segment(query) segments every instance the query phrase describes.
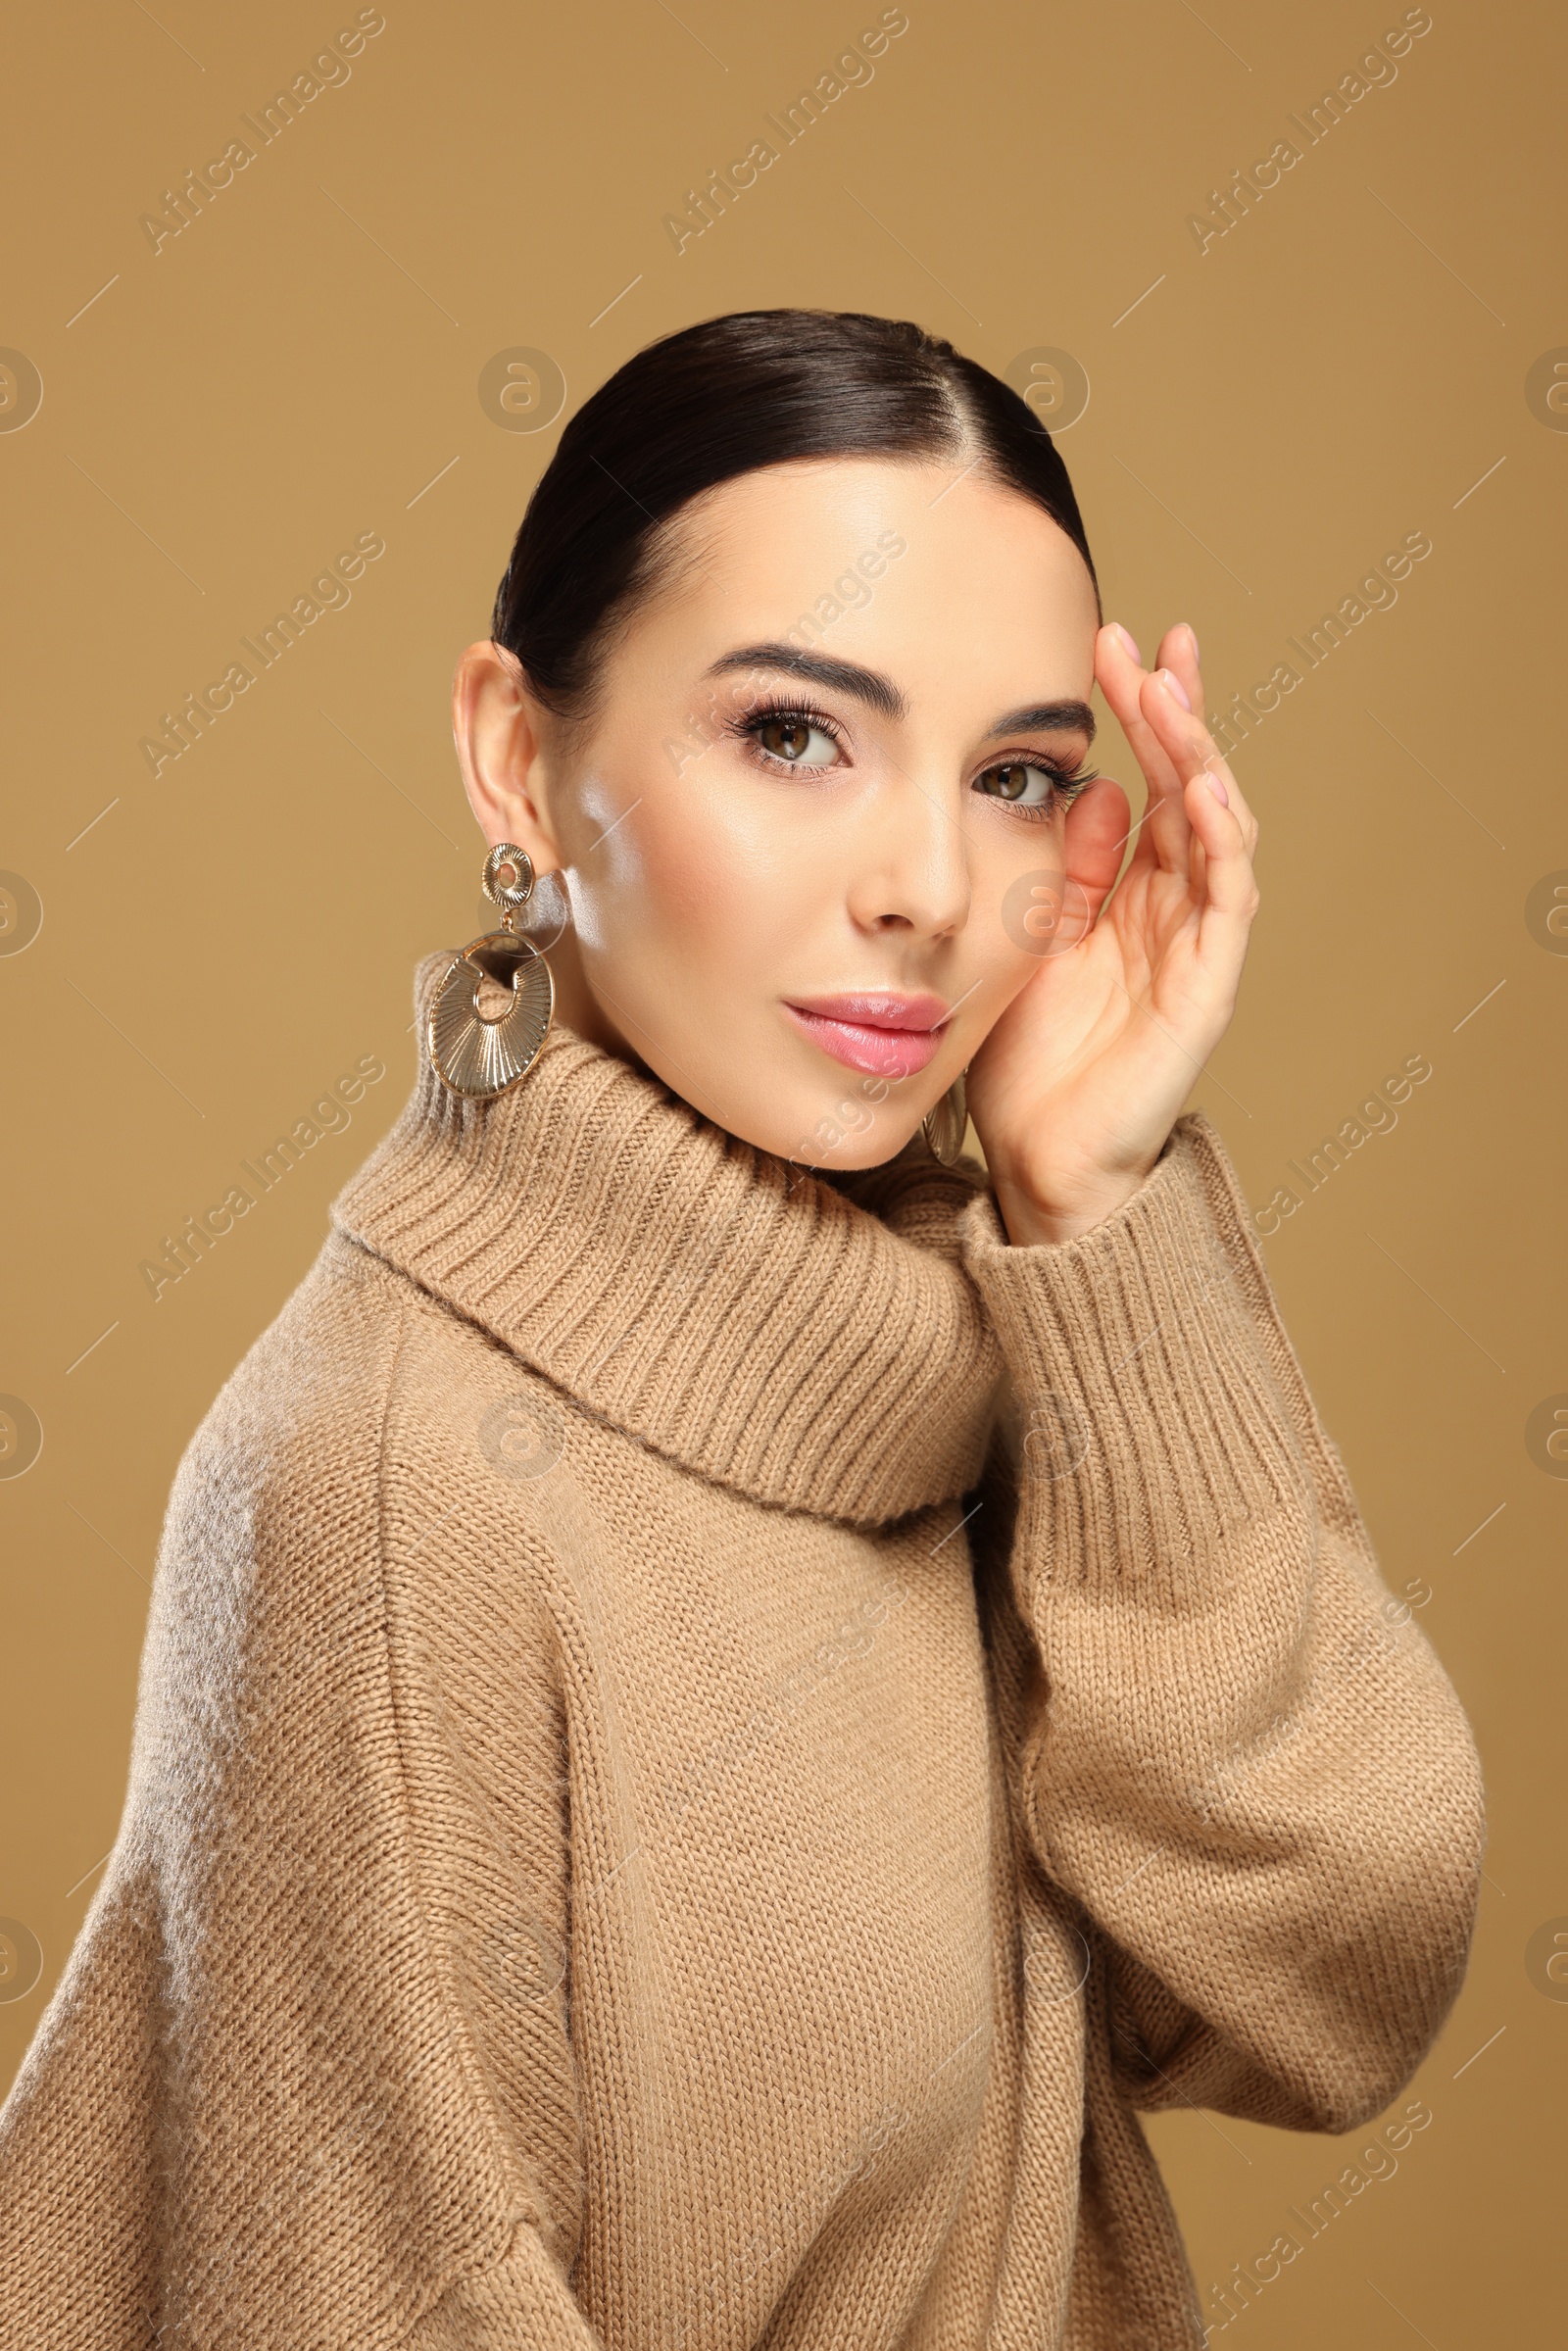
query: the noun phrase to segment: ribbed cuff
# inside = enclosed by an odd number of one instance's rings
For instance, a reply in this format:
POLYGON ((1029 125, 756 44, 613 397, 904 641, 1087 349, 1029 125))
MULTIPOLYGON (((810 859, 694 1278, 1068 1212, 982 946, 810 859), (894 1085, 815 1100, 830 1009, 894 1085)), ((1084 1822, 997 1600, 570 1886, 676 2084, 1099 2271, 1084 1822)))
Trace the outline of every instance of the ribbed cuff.
POLYGON ((1279 1320, 1234 1173, 1209 1120, 1197 1111, 1179 1119, 1163 1153, 1140 1189, 1104 1221, 1063 1245, 1010 1247, 993 1195, 983 1195, 965 1210, 960 1227, 963 1255, 1004 1352, 1020 1410, 1022 1504, 1031 1527, 1026 1571, 1030 1578, 1152 1580, 1177 1600, 1240 1527, 1261 1516, 1311 1507, 1308 1473, 1280 1376, 1297 1389, 1299 1373, 1279 1320))

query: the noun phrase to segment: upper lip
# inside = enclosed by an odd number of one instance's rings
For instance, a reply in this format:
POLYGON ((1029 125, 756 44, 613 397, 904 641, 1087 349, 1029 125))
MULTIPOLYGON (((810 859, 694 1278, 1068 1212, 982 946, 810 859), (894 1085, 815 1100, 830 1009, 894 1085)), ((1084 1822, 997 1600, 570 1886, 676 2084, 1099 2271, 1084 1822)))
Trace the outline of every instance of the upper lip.
POLYGON ((799 997, 785 1000, 794 1008, 822 1018, 859 1027, 930 1034, 948 1019, 950 1007, 940 996, 921 992, 877 991, 815 997, 799 997))

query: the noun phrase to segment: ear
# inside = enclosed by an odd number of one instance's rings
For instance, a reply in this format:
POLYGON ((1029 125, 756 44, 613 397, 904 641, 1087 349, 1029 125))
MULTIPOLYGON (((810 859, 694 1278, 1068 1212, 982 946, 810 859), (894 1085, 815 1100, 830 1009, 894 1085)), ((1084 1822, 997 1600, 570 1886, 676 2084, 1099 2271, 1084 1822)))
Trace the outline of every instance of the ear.
POLYGON ((453 681, 453 736, 468 802, 488 845, 512 841, 526 852, 538 876, 559 871, 563 861, 549 808, 543 733, 547 715, 530 691, 515 656, 488 639, 469 646, 460 659, 453 681))

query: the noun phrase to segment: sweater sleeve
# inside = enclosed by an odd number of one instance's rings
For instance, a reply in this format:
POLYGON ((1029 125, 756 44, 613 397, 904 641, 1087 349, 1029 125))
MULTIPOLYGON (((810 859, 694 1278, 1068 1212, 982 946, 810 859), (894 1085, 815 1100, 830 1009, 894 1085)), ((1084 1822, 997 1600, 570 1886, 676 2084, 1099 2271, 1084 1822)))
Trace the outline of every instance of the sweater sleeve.
POLYGON ((416 1589, 425 1557, 409 1526, 441 1510, 406 1477, 388 1496, 388 1423, 406 1308, 389 1283, 334 1246, 337 1268, 311 1277, 221 1394, 180 1464, 164 1531, 143 1657, 129 1790, 110 1868, 0 2120, 0 2344, 7 2351, 152 2351, 156 2343, 236 2351, 282 2344, 486 2351, 593 2351, 598 2339, 568 2288, 579 2165, 563 1966, 564 1905, 550 1690, 533 1631, 500 1586, 460 1624, 416 1589), (518 1735, 497 1805, 495 1761, 466 1743, 454 1685, 467 1663, 487 1689, 508 1676, 518 1735))
POLYGON ((1004 1352, 1016 1402, 1015 1476, 991 1514, 1010 1530, 998 1580, 1028 1640, 1016 1761, 1018 1808, 1033 1861, 1079 1910, 1108 2016, 1112 2062, 1124 2096, 1146 2108, 1194 2103, 1296 2129, 1345 2131, 1383 2108, 1423 2057, 1458 1990, 1473 1922, 1482 1839, 1479 1771, 1460 1705, 1421 1630, 1383 1585, 1343 1463, 1321 1426, 1276 1306, 1234 1171, 1207 1117, 1188 1114, 1139 1192, 1099 1226, 1063 1246, 1010 1247, 990 1195, 964 1212, 964 1252, 1004 1352))

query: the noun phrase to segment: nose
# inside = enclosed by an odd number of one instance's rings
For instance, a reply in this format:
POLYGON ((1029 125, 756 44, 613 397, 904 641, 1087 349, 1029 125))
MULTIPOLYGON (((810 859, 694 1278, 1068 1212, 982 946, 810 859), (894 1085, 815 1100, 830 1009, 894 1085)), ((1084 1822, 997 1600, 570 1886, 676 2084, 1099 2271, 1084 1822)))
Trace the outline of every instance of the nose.
POLYGON ((959 817, 950 795, 908 776, 894 790, 878 794, 855 848, 855 864, 848 895, 849 910, 858 927, 870 934, 904 933, 932 940, 960 932, 969 915, 971 887, 967 850, 959 817))

